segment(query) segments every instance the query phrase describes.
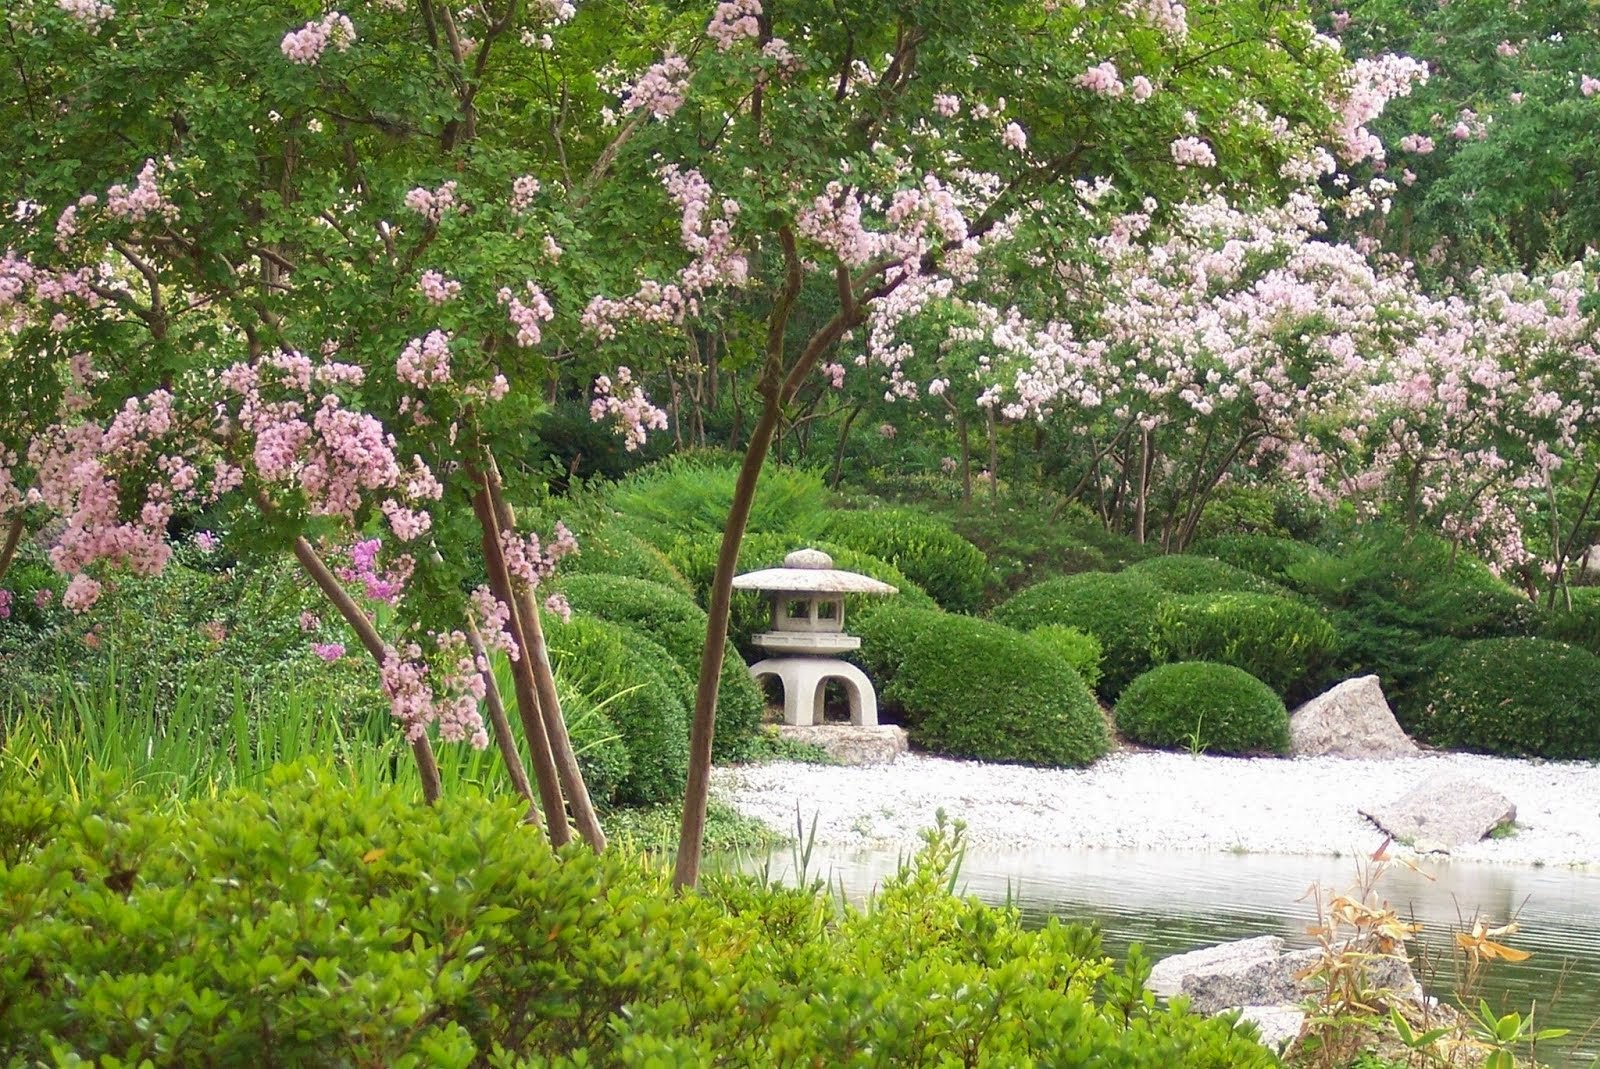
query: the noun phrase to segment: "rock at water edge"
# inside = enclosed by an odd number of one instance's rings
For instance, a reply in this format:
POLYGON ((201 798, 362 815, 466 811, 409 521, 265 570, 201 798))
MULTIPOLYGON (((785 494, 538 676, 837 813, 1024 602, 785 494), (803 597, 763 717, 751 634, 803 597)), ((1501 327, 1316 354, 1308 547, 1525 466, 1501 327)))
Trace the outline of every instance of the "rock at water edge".
POLYGON ((1412 756, 1418 753, 1418 748, 1399 725, 1385 697, 1378 676, 1368 675, 1343 682, 1294 711, 1290 718, 1292 756, 1334 756, 1350 758, 1386 758, 1412 756))
POLYGON ((1297 985, 1283 954, 1284 940, 1275 936, 1263 936, 1223 944, 1164 959, 1155 965, 1147 985, 1156 994, 1169 997, 1187 995, 1195 1012, 1210 1015, 1231 1007, 1265 1006, 1292 1003, 1300 996, 1297 985))
POLYGON ((1284 1005, 1231 1007, 1240 1013, 1240 1023, 1248 1022, 1255 1025, 1261 1043, 1270 1049, 1281 1054, 1287 1046, 1299 1037, 1306 1019, 1306 1012, 1298 1006, 1289 1004, 1284 1005))
POLYGON ((1362 808, 1359 812, 1401 843, 1414 844, 1425 841, 1447 849, 1481 840, 1497 826, 1515 821, 1516 806, 1499 792, 1470 780, 1436 775, 1394 802, 1362 808))
POLYGON ((818 746, 835 760, 844 765, 874 765, 891 763, 908 750, 907 736, 903 728, 893 725, 863 726, 836 724, 806 726, 780 725, 778 731, 781 737, 818 746))

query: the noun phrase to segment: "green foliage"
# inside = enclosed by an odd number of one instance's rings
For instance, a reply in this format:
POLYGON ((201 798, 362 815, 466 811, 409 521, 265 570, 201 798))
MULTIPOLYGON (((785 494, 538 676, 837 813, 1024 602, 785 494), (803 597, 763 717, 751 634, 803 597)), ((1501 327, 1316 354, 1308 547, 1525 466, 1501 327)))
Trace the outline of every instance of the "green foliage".
POLYGON ((1130 563, 1152 556, 1157 550, 1107 528, 1096 514, 1076 504, 1053 505, 1047 496, 1021 495, 1003 500, 998 507, 977 507, 953 516, 952 525, 956 531, 979 547, 991 563, 1003 591, 1015 592, 1044 579, 1087 572, 1115 571, 1130 563))
POLYGON ((1228 593, 1191 595, 1169 599, 1157 610, 1154 655, 1160 661, 1213 661, 1245 670, 1281 695, 1298 696, 1317 683, 1339 649, 1337 632, 1316 608, 1294 599, 1267 594, 1228 593))
POLYGON ((580 553, 563 560, 560 575, 615 575, 651 581, 684 593, 693 593, 690 585, 662 551, 623 527, 612 518, 592 524, 572 525, 580 544, 580 553))
POLYGON ((887 708, 898 711, 912 727, 912 740, 923 748, 951 756, 1049 766, 1086 766, 1106 752, 1104 726, 1091 691, 1066 659, 1048 646, 999 624, 958 615, 896 607, 874 614, 862 647, 893 666, 881 694, 887 708))
POLYGON ((1030 931, 1015 910, 992 908, 950 893, 962 847, 948 831, 930 833, 927 846, 881 886, 865 908, 843 905, 814 888, 787 888, 736 875, 708 877, 699 895, 674 895, 662 871, 622 851, 552 850, 515 803, 464 792, 443 806, 423 807, 401 792, 352 789, 313 765, 274 772, 264 793, 240 792, 178 812, 143 809, 131 795, 106 793, 81 801, 0 787, 0 1060, 10 1064, 447 1066, 503 1064, 638 1066, 824 1064, 1017 1066, 1059 1060, 1066 1035, 1080 1063, 1124 1069, 1268 1069, 1276 1060, 1228 1022, 1161 1007, 1142 986, 1149 967, 1137 952, 1121 970, 1103 956, 1095 933, 1055 921, 1030 931))
MULTIPOLYGON (((690 682, 681 696, 687 709, 693 710, 694 682, 698 677, 707 628, 707 615, 687 593, 648 580, 609 575, 592 574, 563 577, 558 588, 577 612, 631 627, 666 649, 690 682)), ((762 694, 737 651, 730 643, 725 653, 718 694, 714 755, 718 761, 736 761, 746 756, 765 710, 762 694)))
POLYGON ((1161 665, 1140 676, 1126 688, 1115 706, 1116 727, 1128 738, 1147 745, 1234 754, 1287 751, 1289 744, 1288 714, 1283 702, 1268 686, 1245 671, 1230 665, 1202 662, 1161 665))
MULTIPOLYGON (((663 551, 669 551, 677 538, 721 534, 731 507, 739 465, 720 453, 705 455, 685 453, 636 472, 607 490, 603 499, 620 515, 617 521, 663 551)), ((747 527, 747 533, 787 535, 791 541, 802 542, 820 535, 827 515, 825 486, 820 476, 806 470, 772 465, 762 470, 747 527)))
MULTIPOLYGON (((611 800, 635 805, 667 801, 683 792, 688 758, 688 709, 684 700, 686 675, 664 648, 640 632, 612 622, 576 615, 569 623, 552 622, 546 628, 551 660, 559 676, 584 693, 599 696, 605 716, 614 726, 627 755, 627 769, 611 800)), ((591 789, 599 801, 606 797, 591 789)))
POLYGON ((1046 624, 1028 631, 1028 636, 1045 645, 1065 659, 1091 689, 1095 688, 1101 677, 1101 664, 1103 652, 1100 642, 1094 635, 1076 628, 1055 624, 1046 624))
POLYGON ((1248 571, 1210 557, 1179 554, 1155 557, 1135 564, 1126 569, 1126 574, 1143 576, 1170 594, 1186 595, 1231 592, 1286 593, 1283 588, 1248 571))
POLYGON ((1279 529, 1277 521, 1277 501, 1269 487, 1228 483, 1219 487, 1205 505, 1195 531, 1196 537, 1207 538, 1244 533, 1277 533, 1279 529))
POLYGON ((1571 601, 1570 608, 1559 592, 1555 608, 1542 616, 1539 627, 1539 637, 1567 643, 1600 655, 1600 587, 1575 587, 1568 590, 1571 601))
POLYGON ((1279 536, 1257 533, 1223 535, 1198 542, 1191 547, 1190 553, 1214 558, 1255 575, 1281 585, 1289 582, 1291 572, 1298 567, 1312 567, 1328 558, 1327 553, 1310 544, 1279 536))
POLYGON ((829 515, 822 534, 828 540, 868 554, 894 565, 947 611, 968 612, 978 609, 992 574, 982 551, 927 513, 905 508, 837 510, 829 515))
POLYGON ((1461 642, 1444 656, 1414 698, 1396 710, 1405 729, 1436 745, 1496 754, 1564 759, 1600 760, 1600 657, 1577 647, 1541 638, 1504 638, 1461 642))
POLYGON ((1129 682, 1151 665, 1156 611, 1166 595, 1157 585, 1145 577, 1131 574, 1086 573, 1046 581, 1026 589, 998 607, 993 614, 996 621, 1023 631, 1050 623, 1074 627, 1096 636, 1105 651, 1098 693, 1110 700, 1129 682))

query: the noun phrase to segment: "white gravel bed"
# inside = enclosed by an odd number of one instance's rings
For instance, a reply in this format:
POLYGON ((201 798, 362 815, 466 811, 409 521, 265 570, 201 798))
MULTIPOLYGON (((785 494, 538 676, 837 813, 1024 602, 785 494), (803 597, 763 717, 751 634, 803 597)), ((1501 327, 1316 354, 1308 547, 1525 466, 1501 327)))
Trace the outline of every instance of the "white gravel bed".
POLYGON ((740 811, 792 835, 798 818, 808 834, 814 819, 818 842, 840 846, 914 848, 939 809, 967 824, 968 843, 975 848, 1137 848, 1275 854, 1321 855, 1372 852, 1384 837, 1357 809, 1395 800, 1425 779, 1446 772, 1479 782, 1506 795, 1517 807, 1515 834, 1454 849, 1456 859, 1517 864, 1600 865, 1600 766, 1444 753, 1388 760, 1234 758, 1130 751, 1109 756, 1086 770, 1042 769, 906 755, 889 766, 847 767, 784 763, 717 770, 715 790, 740 811))

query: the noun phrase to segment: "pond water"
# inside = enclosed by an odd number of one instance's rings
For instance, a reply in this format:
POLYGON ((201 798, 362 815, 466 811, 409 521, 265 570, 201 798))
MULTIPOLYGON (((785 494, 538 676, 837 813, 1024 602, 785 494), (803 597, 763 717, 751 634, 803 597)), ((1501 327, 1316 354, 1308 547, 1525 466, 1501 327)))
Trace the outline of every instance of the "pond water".
MULTIPOLYGON (((968 852, 960 873, 960 888, 988 902, 1017 904, 1031 923, 1042 923, 1049 917, 1099 925, 1108 953, 1119 954, 1136 941, 1157 958, 1235 938, 1274 933, 1294 945, 1312 945, 1305 931, 1316 915, 1313 901, 1302 897, 1314 883, 1347 891, 1357 878, 1355 859, 1127 851, 1038 850, 1021 852, 968 852)), ((1515 915, 1521 930, 1505 941, 1534 955, 1527 963, 1494 963, 1483 991, 1494 1008, 1527 1010, 1536 1000, 1540 1027, 1567 1027, 1573 1034, 1541 1049, 1541 1061, 1566 1069, 1600 1065, 1600 871, 1487 865, 1430 860, 1417 872, 1395 864, 1384 873, 1377 891, 1407 918, 1425 925, 1419 944, 1427 959, 1419 974, 1430 992, 1444 998, 1454 989, 1455 971, 1448 949, 1451 931, 1468 926, 1476 915, 1497 926, 1515 915)), ((852 897, 863 897, 898 867, 901 855, 893 851, 830 851, 819 846, 809 859, 808 876, 825 878, 852 897)), ((770 861, 772 875, 792 880, 797 858, 780 849, 770 861)))

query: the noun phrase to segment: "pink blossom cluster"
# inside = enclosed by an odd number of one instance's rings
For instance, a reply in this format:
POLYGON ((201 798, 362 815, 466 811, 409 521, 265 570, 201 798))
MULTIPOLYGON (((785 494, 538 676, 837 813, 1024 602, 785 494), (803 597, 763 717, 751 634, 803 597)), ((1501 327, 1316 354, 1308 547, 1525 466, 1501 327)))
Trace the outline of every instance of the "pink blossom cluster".
POLYGON ((531 533, 524 539, 509 529, 501 533, 501 545, 510 575, 531 590, 553 574, 562 559, 579 552, 579 547, 575 536, 565 524, 558 522, 555 527, 554 536, 547 545, 543 544, 536 533, 531 533))
POLYGON ((726 0, 718 4, 705 34, 714 41, 720 51, 727 51, 743 38, 756 38, 761 33, 759 19, 763 9, 759 0, 726 0))
POLYGON ((344 644, 337 642, 312 642, 309 647, 314 655, 327 662, 332 663, 344 657, 346 650, 344 644))
POLYGON ((451 379, 450 345, 453 337, 445 331, 435 330, 421 338, 411 339, 404 348, 395 365, 396 377, 402 382, 424 389, 448 383, 451 379))
POLYGON ((487 585, 480 585, 473 590, 469 598, 472 616, 480 632, 485 650, 502 651, 512 661, 519 660, 520 650, 509 630, 511 608, 498 599, 487 585))
POLYGON ((106 197, 105 212, 113 218, 138 223, 154 218, 170 221, 178 215, 178 209, 162 193, 158 184, 159 167, 154 159, 148 159, 138 175, 132 188, 119 184, 109 187, 106 197))
POLYGON ((497 297, 499 303, 507 306, 507 313, 511 323, 516 329, 516 340, 518 345, 526 348, 538 345, 542 339, 541 322, 548 322, 554 319, 554 310, 542 290, 533 281, 525 282, 527 301, 519 297, 508 287, 500 288, 497 297))
POLYGON ((935 113, 944 118, 953 118, 960 113, 961 105, 960 100, 957 96, 949 94, 938 94, 932 99, 935 113))
POLYGON ((1202 139, 1194 136, 1187 136, 1173 141, 1170 146, 1171 158, 1180 167, 1211 167, 1216 165, 1217 159, 1210 145, 1202 139))
POLYGON ((12 614, 12 608, 14 601, 14 594, 11 590, 4 588, 0 588, 0 620, 8 619, 12 614))
POLYGON ((103 24, 115 17, 116 11, 112 4, 99 0, 57 0, 57 7, 80 23, 91 33, 97 32, 103 24))
POLYGON ((1510 58, 1519 55, 1521 51, 1521 47, 1507 40, 1502 40, 1496 47, 1496 54, 1503 58, 1510 58))
POLYGON ((832 389, 838 390, 843 388, 847 370, 843 364, 835 362, 829 362, 821 366, 822 373, 832 389))
POLYGON ((435 634, 437 667, 429 663, 420 644, 410 643, 401 650, 390 649, 380 671, 381 686, 390 703, 392 717, 402 726, 408 741, 415 742, 425 735, 430 725, 436 725, 443 741, 468 742, 478 750, 489 745, 479 706, 487 692, 483 665, 471 654, 464 633, 435 634))
POLYGON ((1414 86, 1427 82, 1429 72, 1426 63, 1410 57, 1390 54, 1358 59, 1346 75, 1344 85, 1335 102, 1335 124, 1333 133, 1339 155, 1350 164, 1369 159, 1383 161, 1384 149, 1378 138, 1365 125, 1380 116, 1390 101, 1410 94, 1414 86))
POLYGON ((1431 137, 1416 133, 1403 136, 1398 143, 1401 150, 1405 152, 1420 155, 1426 155, 1432 153, 1436 147, 1434 141, 1431 137))
POLYGON ((573 615, 573 610, 566 595, 561 593, 556 593, 549 596, 544 603, 544 608, 565 623, 570 623, 573 615))
POLYGON ((433 305, 442 305, 458 297, 462 290, 462 284, 457 280, 447 278, 437 270, 428 270, 423 273, 419 280, 419 288, 426 300, 433 305))
POLYGON ((382 539, 372 538, 359 541, 349 548, 347 562, 335 569, 335 574, 342 582, 360 586, 362 595, 368 600, 391 605, 398 603, 414 568, 414 560, 408 555, 399 555, 384 565, 379 560, 383 550, 382 539))
POLYGON ((620 108, 625 115, 642 109, 660 121, 669 118, 685 103, 688 85, 689 65, 683 57, 669 53, 660 61, 648 68, 628 90, 620 108))
POLYGON ((1130 96, 1135 103, 1142 103, 1150 99, 1154 94, 1155 88, 1152 82, 1145 76, 1140 75, 1131 80, 1130 87, 1130 96))
POLYGON ((1025 150, 1027 143, 1027 136, 1021 125, 1014 121, 1006 124, 1001 133, 1001 142, 1006 148, 1019 153, 1025 150))
POLYGON ((513 188, 510 207, 513 212, 519 214, 526 212, 531 206, 541 189, 541 184, 535 177, 525 175, 517 177, 513 182, 513 188))
POLYGON ((443 218, 444 214, 457 206, 456 192, 458 184, 453 180, 445 182, 433 190, 422 187, 416 187, 405 193, 404 202, 406 207, 436 224, 443 218))
POLYGON ((1076 78, 1075 82, 1078 86, 1098 95, 1111 98, 1121 97, 1126 90, 1114 61, 1107 60, 1089 68, 1076 78))
POLYGON ((287 33, 279 44, 283 55, 291 62, 303 65, 314 65, 319 61, 330 44, 339 52, 347 52, 356 39, 356 30, 349 18, 338 12, 330 12, 320 20, 308 21, 301 29, 287 33))
POLYGON ((650 430, 664 430, 667 426, 667 413, 651 403, 641 387, 634 383, 631 370, 623 365, 617 369, 614 381, 611 376, 601 375, 596 379, 589 413, 593 422, 611 421, 617 433, 623 437, 626 451, 635 451, 644 445, 650 430))
POLYGON ((1600 78, 1589 75, 1583 75, 1580 82, 1580 92, 1585 97, 1591 97, 1600 92, 1600 78))
POLYGON ((1126 13, 1153 26, 1175 42, 1186 40, 1188 32, 1187 10, 1185 5, 1175 0, 1131 0, 1123 6, 1126 13))

